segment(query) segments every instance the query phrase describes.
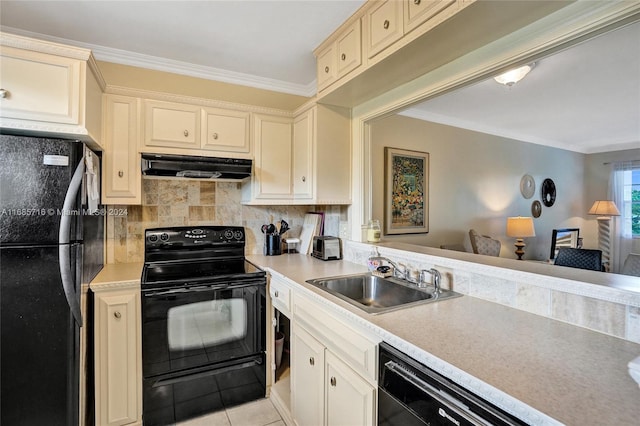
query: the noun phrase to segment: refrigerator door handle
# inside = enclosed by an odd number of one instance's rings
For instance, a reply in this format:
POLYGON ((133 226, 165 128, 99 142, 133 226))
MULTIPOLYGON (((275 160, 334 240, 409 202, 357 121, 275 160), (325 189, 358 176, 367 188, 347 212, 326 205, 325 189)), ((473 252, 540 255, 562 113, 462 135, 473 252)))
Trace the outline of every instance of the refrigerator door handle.
POLYGON ((70 235, 72 216, 81 214, 82 212, 73 211, 78 192, 82 184, 85 165, 83 157, 80 161, 74 173, 66 194, 61 215, 59 237, 59 264, 64 293, 71 311, 76 321, 81 328, 82 320, 80 305, 75 293, 75 288, 72 270, 70 260, 70 235))

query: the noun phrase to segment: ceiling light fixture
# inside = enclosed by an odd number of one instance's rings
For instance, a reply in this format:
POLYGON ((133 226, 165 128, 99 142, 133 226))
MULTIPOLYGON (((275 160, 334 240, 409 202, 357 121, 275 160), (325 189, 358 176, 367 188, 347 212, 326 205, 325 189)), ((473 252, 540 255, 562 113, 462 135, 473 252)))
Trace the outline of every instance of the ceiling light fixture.
POLYGON ((531 63, 508 71, 495 77, 494 76, 494 80, 499 83, 510 87, 521 80, 535 67, 535 63, 531 63))

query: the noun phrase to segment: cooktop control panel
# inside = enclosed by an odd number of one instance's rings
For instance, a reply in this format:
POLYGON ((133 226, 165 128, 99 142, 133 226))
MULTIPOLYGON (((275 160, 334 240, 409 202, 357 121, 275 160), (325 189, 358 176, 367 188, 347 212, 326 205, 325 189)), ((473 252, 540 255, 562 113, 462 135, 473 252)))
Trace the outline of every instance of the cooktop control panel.
POLYGON ((206 244, 215 245, 221 244, 240 243, 244 244, 245 240, 244 227, 216 226, 203 226, 201 227, 178 227, 149 229, 145 230, 145 246, 148 248, 160 248, 164 246, 193 246, 206 244))

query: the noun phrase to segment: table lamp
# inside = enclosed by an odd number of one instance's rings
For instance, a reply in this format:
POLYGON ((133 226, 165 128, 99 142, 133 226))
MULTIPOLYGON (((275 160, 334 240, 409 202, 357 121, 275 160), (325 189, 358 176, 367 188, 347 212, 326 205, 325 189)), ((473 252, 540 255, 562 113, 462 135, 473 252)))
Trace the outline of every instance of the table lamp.
POLYGON ((597 215, 599 230, 598 234, 599 248, 602 252, 602 262, 607 268, 610 263, 610 221, 612 216, 620 216, 620 212, 614 202, 609 200, 596 200, 587 214, 593 215, 597 215))
POLYGON ((522 260, 522 256, 524 255, 524 250, 525 244, 523 238, 536 236, 532 217, 508 217, 507 220, 506 230, 507 236, 516 238, 515 246, 516 248, 515 253, 518 257, 518 260, 522 260))

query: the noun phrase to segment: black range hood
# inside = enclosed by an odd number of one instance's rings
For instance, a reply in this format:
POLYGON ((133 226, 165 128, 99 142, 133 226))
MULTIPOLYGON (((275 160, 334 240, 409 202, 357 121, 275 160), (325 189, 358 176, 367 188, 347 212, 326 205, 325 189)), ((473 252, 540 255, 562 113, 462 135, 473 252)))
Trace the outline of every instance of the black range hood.
POLYGON ((251 176, 252 160, 248 159, 242 159, 211 157, 156 154, 148 154, 142 153, 142 174, 148 176, 182 177, 187 178, 216 179, 224 179, 241 180, 251 176))

